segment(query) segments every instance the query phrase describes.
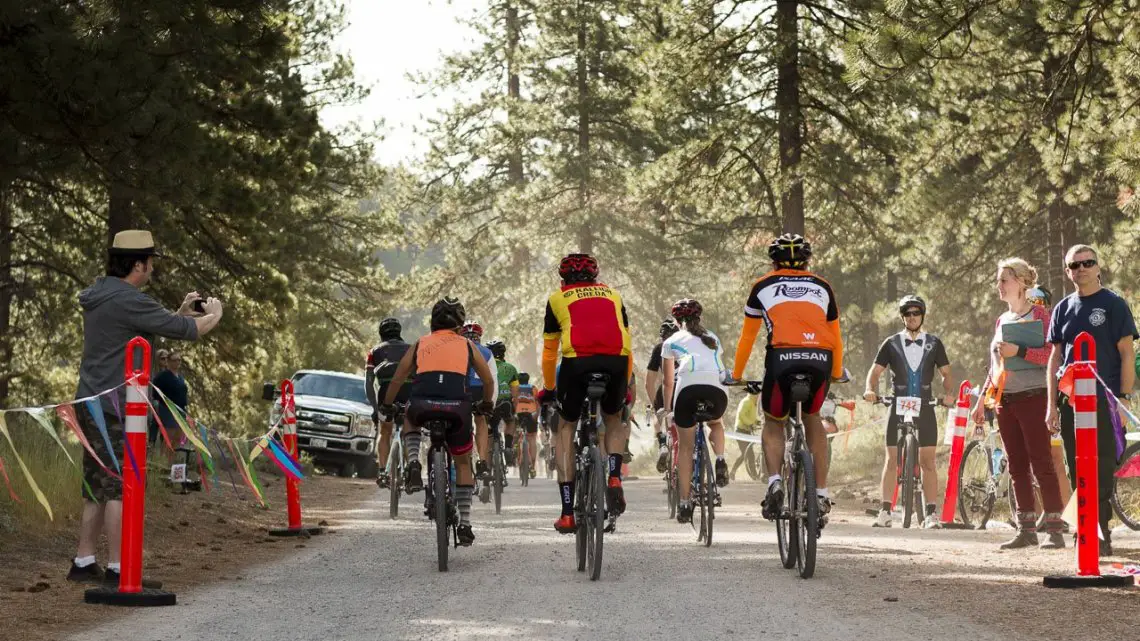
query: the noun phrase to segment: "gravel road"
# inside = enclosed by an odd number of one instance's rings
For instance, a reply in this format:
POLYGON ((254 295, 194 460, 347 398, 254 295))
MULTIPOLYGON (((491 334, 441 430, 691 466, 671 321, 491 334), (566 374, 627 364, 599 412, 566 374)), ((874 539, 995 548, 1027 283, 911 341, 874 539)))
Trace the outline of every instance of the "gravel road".
POLYGON ((779 566, 773 527, 759 518, 760 485, 737 482, 726 490, 712 549, 697 544, 694 530, 667 520, 660 480, 626 481, 630 510, 619 522, 619 532, 606 538, 604 571, 598 583, 575 571, 573 537, 556 535, 550 526, 558 510, 555 484, 540 478, 528 488, 508 487, 501 516, 477 502, 473 515, 477 540, 474 547, 452 551, 451 572, 440 573, 435 569, 434 528, 418 512, 408 508, 398 520, 389 520, 386 491, 330 518, 336 532, 311 541, 291 559, 246 571, 243 578, 181 592, 178 607, 139 611, 69 639, 80 641, 125 638, 148 641, 418 639, 479 641, 484 639, 607 640, 796 639, 858 641, 953 639, 1026 641, 1133 637, 1132 623, 1113 614, 1137 604, 1135 591, 1054 591, 1040 587, 1041 574, 1071 569, 1073 551, 998 553, 994 545, 1009 533, 871 529, 858 504, 842 505, 822 538, 816 577, 806 581, 779 566))

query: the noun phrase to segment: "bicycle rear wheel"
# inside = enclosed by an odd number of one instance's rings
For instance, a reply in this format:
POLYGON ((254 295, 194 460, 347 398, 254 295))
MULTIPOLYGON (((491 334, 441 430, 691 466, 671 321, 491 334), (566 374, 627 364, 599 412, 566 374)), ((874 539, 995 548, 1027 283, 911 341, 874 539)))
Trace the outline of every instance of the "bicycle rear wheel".
POLYGON ((588 470, 577 464, 574 474, 575 484, 574 511, 576 528, 575 533, 576 555, 577 569, 580 573, 585 571, 587 562, 587 547, 588 543, 586 522, 587 516, 588 495, 590 490, 588 470))
POLYGON ((914 499, 916 488, 916 470, 918 463, 918 442, 913 434, 908 434, 905 438, 901 453, 899 472, 902 477, 901 499, 904 513, 903 528, 909 528, 915 512, 914 499))
POLYGON ((590 463, 588 472, 589 488, 587 507, 587 554, 591 580, 596 580, 600 577, 602 560, 606 511, 605 486, 606 472, 599 447, 591 444, 589 452, 590 463))
POLYGON ((715 516, 715 495, 716 491, 715 478, 713 470, 711 453, 705 452, 703 459, 701 478, 702 514, 702 534, 706 548, 710 547, 713 539, 713 527, 715 516))
POLYGON ((798 476, 794 467, 789 466, 786 461, 783 470, 783 478, 787 480, 783 508, 775 523, 777 531, 777 538, 782 567, 789 569, 796 566, 799 547, 798 521, 795 517, 796 509, 795 497, 797 493, 798 476))
POLYGON ((398 517, 400 497, 403 489, 403 468, 402 443, 398 441, 392 445, 388 459, 387 466, 387 471, 389 475, 390 503, 390 518, 394 519, 398 517))
POLYGON ((796 467, 797 504, 798 508, 794 514, 799 521, 798 534, 798 552, 796 559, 800 576, 805 579, 813 577, 816 561, 816 555, 819 530, 819 501, 816 494, 816 483, 814 473, 814 463, 810 451, 805 448, 795 453, 798 463, 796 467))
POLYGON ((746 472, 753 481, 759 480, 761 475, 761 465, 757 457, 755 444, 751 442, 745 450, 744 455, 744 464, 746 472))
POLYGON ((504 455, 502 441, 496 437, 492 450, 492 488, 496 515, 500 514, 502 505, 502 495, 504 483, 506 476, 504 455))
POLYGON ((437 546, 438 568, 440 572, 448 571, 449 534, 448 513, 448 502, 449 468, 445 452, 441 449, 432 449, 432 468, 433 508, 437 538, 437 546))
POLYGON ((1125 451, 1117 468, 1111 501, 1114 511, 1123 523, 1132 530, 1140 530, 1140 443, 1133 443, 1125 451))
POLYGON ((679 500, 679 488, 677 484, 677 470, 675 468, 671 450, 667 460, 666 475, 665 479, 667 486, 667 496, 669 515, 670 520, 676 518, 677 507, 679 500))
POLYGON ((520 459, 518 467, 521 485, 525 487, 529 485, 530 473, 530 456, 528 439, 524 429, 521 439, 520 448, 520 459))
POLYGON ((984 529, 992 513, 996 498, 992 486, 992 456, 982 442, 974 440, 966 445, 959 468, 958 503, 958 513, 964 523, 974 529, 984 529))

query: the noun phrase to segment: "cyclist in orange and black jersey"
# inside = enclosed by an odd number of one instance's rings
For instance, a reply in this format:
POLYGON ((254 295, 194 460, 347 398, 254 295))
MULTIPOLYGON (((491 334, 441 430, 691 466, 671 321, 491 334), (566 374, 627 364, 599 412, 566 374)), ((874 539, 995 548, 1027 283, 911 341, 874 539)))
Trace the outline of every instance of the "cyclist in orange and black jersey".
POLYGON ((828 466, 826 433, 818 413, 828 393, 830 381, 844 378, 842 338, 839 323, 839 312, 834 293, 829 283, 806 269, 812 252, 810 243, 798 234, 784 234, 770 244, 769 255, 773 262, 773 270, 756 281, 746 302, 744 325, 736 353, 732 378, 738 380, 742 377, 761 325, 766 326, 768 334, 761 402, 766 418, 762 436, 767 467, 770 472, 768 492, 763 504, 765 517, 774 518, 783 502, 784 484, 780 473, 785 443, 783 423, 793 409, 791 401, 791 383, 793 374, 806 373, 812 378, 811 394, 803 409, 803 418, 808 444, 813 454, 821 515, 824 523, 831 506, 827 484, 828 466))

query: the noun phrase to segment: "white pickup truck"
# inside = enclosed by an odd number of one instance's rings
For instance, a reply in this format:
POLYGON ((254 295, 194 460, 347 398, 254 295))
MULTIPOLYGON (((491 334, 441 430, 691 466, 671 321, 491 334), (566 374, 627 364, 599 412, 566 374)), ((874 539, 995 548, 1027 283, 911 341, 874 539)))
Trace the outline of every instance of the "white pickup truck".
MULTIPOLYGON (((366 394, 364 377, 345 373, 317 370, 300 370, 293 375, 299 449, 312 457, 317 466, 346 477, 374 478, 377 473, 376 449, 377 431, 372 419, 372 409, 366 394)), ((265 382, 262 398, 274 401, 270 423, 275 422, 280 410, 280 386, 265 382)))

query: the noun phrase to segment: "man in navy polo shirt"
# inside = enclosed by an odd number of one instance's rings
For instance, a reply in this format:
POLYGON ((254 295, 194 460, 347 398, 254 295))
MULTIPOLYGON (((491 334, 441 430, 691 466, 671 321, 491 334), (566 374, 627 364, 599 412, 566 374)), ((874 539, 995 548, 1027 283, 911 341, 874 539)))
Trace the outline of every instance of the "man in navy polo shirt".
MULTIPOLYGON (((1071 486, 1075 487, 1075 453, 1074 412, 1066 397, 1058 392, 1058 378, 1065 368, 1083 356, 1074 353, 1074 341, 1081 332, 1088 332, 1095 342, 1097 373, 1108 388, 1122 403, 1130 404, 1136 373, 1134 367, 1134 341, 1139 337, 1133 316, 1126 302, 1118 294, 1101 286, 1097 252, 1087 245, 1076 245, 1069 249, 1065 256, 1066 274, 1076 287, 1076 291, 1063 299, 1053 309, 1048 340, 1053 345, 1047 372, 1057 372, 1058 377, 1049 376, 1047 423, 1053 430, 1059 427, 1064 444, 1071 486)), ((1104 539, 1101 543, 1101 556, 1112 554, 1108 523, 1113 513, 1110 501, 1117 461, 1116 437, 1105 391, 1097 384, 1097 430, 1099 470, 1099 520, 1104 539)))

